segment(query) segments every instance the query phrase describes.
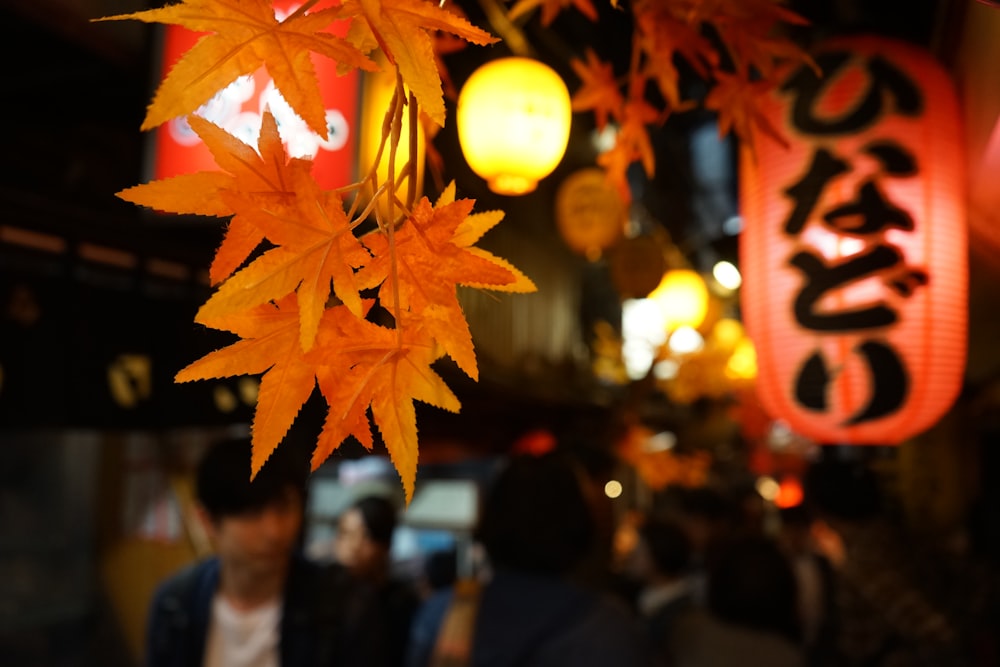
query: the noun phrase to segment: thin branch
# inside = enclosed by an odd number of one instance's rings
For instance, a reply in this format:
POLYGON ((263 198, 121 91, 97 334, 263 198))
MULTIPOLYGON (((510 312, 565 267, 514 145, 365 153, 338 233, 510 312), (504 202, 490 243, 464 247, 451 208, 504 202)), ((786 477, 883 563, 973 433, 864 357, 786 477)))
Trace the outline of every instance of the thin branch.
POLYGON ((419 145, 419 111, 414 93, 411 91, 409 95, 409 160, 405 168, 408 179, 408 185, 406 201, 408 211, 412 209, 417 196, 417 178, 418 168, 417 164, 419 145))

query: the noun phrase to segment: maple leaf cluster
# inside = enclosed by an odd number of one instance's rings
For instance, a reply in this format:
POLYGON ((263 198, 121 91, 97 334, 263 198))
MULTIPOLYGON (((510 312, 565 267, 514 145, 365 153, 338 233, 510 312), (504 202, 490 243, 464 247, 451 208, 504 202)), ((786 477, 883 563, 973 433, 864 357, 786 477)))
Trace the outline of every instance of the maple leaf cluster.
POLYGON ((184 0, 176 5, 98 20, 137 20, 178 25, 205 34, 171 70, 157 89, 141 128, 147 130, 183 115, 214 156, 219 170, 186 174, 129 188, 117 194, 124 200, 161 211, 230 218, 208 273, 215 290, 196 315, 196 323, 237 335, 239 340, 192 363, 175 375, 178 382, 254 374, 262 376, 252 427, 252 476, 261 469, 318 386, 329 408, 311 460, 315 470, 348 436, 372 448, 374 422, 401 478, 407 501, 412 497, 417 461, 416 400, 453 412, 461 404, 432 366, 445 353, 473 380, 479 376, 472 338, 456 293, 458 285, 508 292, 533 292, 535 285, 511 264, 473 245, 503 218, 501 210, 472 214, 473 200, 457 199, 453 183, 433 202, 416 198, 413 165, 394 165, 404 113, 410 113, 410 143, 415 142, 418 122, 439 128, 445 121, 442 81, 434 46, 443 33, 480 46, 498 41, 457 13, 428 0, 345 0, 335 3, 308 0, 283 20, 277 19, 270 0, 184 0), (265 67, 288 104, 322 138, 327 132, 320 90, 311 59, 314 53, 337 61, 340 74, 356 69, 373 72, 381 61, 395 74, 396 92, 387 109, 376 163, 360 182, 324 190, 313 177, 311 160, 287 156, 273 114, 265 111, 256 147, 250 146, 195 113, 198 108, 239 77, 265 67), (392 319, 388 325, 371 316, 376 300, 392 319), (375 194, 359 212, 360 198, 348 199, 364 187, 375 194), (377 183, 378 161, 389 161, 388 181, 377 183), (331 32, 332 23, 349 21, 344 38, 331 32), (410 184, 405 198, 396 193, 403 182, 410 184), (360 232, 371 215, 376 228, 360 232))
MULTIPOLYGON (((787 62, 813 62, 792 40, 779 34, 784 24, 805 25, 805 19, 780 5, 781 0, 633 0, 629 7, 634 22, 629 71, 621 77, 591 48, 570 63, 582 83, 571 98, 573 111, 593 111, 599 130, 613 120, 619 128, 614 146, 597 158, 625 202, 631 201, 631 190, 625 174, 631 163, 639 162, 650 179, 655 173, 655 160, 648 128, 662 124, 673 114, 697 107, 697 102, 681 95, 679 63, 683 62, 711 87, 702 103, 706 109, 717 112, 720 136, 732 131, 752 148, 753 131, 759 131, 784 144, 782 136, 758 110, 758 100, 772 89, 778 67, 787 62), (658 92, 656 104, 650 101, 650 87, 658 92)), ((548 26, 561 11, 571 6, 593 21, 598 15, 590 0, 516 0, 509 15, 521 16, 541 6, 541 23, 548 26)))

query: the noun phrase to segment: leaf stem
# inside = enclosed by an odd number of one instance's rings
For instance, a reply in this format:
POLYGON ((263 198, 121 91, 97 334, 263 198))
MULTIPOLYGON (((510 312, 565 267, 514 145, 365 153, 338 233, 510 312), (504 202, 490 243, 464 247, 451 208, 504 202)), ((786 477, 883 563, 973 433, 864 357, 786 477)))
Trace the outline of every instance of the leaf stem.
POLYGON ((316 4, 320 0, 306 0, 303 4, 285 19, 286 20, 296 18, 303 15, 316 4))
POLYGON ((407 210, 412 210, 417 196, 417 178, 418 168, 416 162, 418 158, 419 120, 419 111, 415 95, 411 90, 409 97, 409 159, 405 168, 408 179, 406 205, 407 210))

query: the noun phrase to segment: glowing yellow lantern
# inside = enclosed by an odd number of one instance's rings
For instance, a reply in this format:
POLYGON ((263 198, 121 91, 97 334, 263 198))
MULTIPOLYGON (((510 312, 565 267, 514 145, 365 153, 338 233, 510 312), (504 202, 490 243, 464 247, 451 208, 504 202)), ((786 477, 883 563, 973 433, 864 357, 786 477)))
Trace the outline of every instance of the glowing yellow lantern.
POLYGON ((552 172, 563 157, 568 141, 572 114, 570 96, 566 85, 555 71, 537 60, 521 57, 510 57, 491 61, 473 72, 462 88, 458 99, 456 116, 458 136, 464 156, 472 170, 486 180, 491 190, 500 194, 517 195, 534 191, 539 180, 552 172))
POLYGON ((708 311, 709 292, 703 278, 695 271, 688 269, 675 269, 666 272, 658 285, 650 294, 648 298, 659 304, 663 312, 667 331, 673 331, 684 326, 696 328, 702 323, 708 311))

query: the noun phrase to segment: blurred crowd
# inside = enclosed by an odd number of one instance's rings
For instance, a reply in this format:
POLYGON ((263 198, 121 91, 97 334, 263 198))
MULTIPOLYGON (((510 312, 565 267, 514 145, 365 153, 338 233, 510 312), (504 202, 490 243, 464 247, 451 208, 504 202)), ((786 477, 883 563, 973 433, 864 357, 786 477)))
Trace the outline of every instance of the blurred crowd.
POLYGON ((545 666, 752 667, 986 666, 999 664, 996 573, 988 566, 919 544, 887 517, 877 479, 863 464, 825 461, 809 467, 803 503, 777 510, 754 494, 733 495, 709 486, 674 489, 651 509, 614 513, 599 477, 568 446, 509 456, 484 488, 472 550, 433 552, 417 577, 393 569, 391 547, 401 508, 386 496, 361 496, 339 517, 331 563, 318 564, 302 556, 301 537, 308 471, 294 456, 276 453, 251 483, 247 474, 249 442, 234 440, 209 449, 198 467, 198 508, 215 553, 163 582, 150 608, 146 667, 193 665, 244 667, 355 665, 398 667, 541 667, 545 666))

